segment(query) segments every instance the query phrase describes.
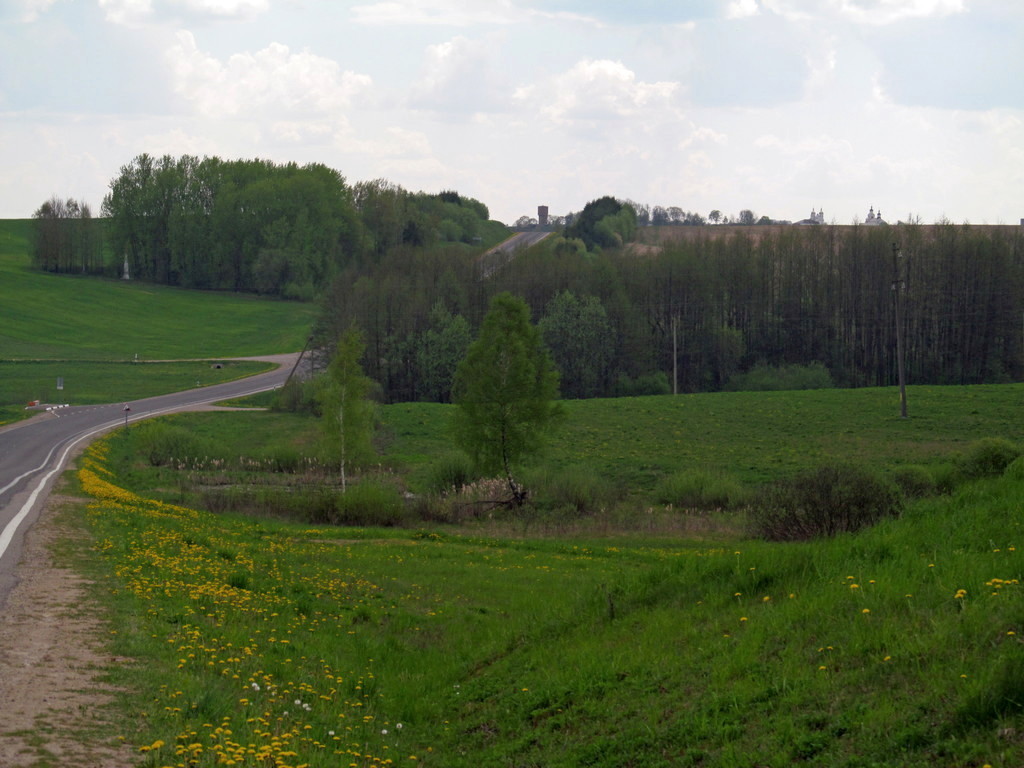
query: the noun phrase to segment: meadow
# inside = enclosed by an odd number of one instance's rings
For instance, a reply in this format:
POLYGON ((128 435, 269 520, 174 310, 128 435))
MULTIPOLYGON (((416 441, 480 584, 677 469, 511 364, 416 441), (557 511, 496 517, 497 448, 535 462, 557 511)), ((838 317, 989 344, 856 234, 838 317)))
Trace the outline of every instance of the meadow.
MULTIPOLYGON (((181 507, 129 490, 121 472, 132 465, 129 429, 109 436, 89 449, 77 474, 79 490, 91 499, 82 521, 90 533, 70 555, 96 579, 97 596, 109 609, 111 655, 134 660, 110 670, 112 682, 129 692, 120 737, 136 746, 142 766, 628 766, 790 766, 1012 766, 1024 760, 1024 646, 1020 588, 1024 470, 1020 461, 1003 477, 963 485, 955 493, 909 504, 902 516, 853 535, 813 543, 771 544, 714 531, 699 542, 641 532, 613 537, 505 536, 485 522, 472 529, 435 526, 378 529, 299 525, 181 507)), ((786 455, 794 438, 779 439, 771 450, 786 455)))
POLYGON ((130 281, 42 273, 29 268, 29 220, 4 220, 0 222, 0 303, 3 321, 0 328, 0 423, 23 417, 23 402, 34 399, 82 404, 166 393, 198 380, 214 384, 229 372, 211 373, 207 364, 166 365, 154 361, 206 360, 299 351, 304 346, 315 309, 311 304, 261 299, 249 296, 180 290, 130 281), (77 385, 59 396, 55 390, 57 375, 77 385), (101 363, 128 363, 136 360, 150 365, 123 369, 101 363))

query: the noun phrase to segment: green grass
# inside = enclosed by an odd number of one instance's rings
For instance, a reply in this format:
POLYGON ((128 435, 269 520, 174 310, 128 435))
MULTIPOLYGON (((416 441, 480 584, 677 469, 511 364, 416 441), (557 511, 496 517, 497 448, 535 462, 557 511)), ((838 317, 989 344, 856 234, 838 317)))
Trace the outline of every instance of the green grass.
POLYGON ((697 543, 673 539, 538 540, 433 532, 288 526, 268 520, 217 516, 138 498, 121 488, 115 469, 126 433, 109 437, 88 452, 79 482, 95 500, 84 520, 92 545, 78 552, 110 614, 110 655, 146 661, 112 668, 113 682, 126 691, 122 735, 142 750, 140 764, 214 766, 226 754, 241 764, 344 765, 508 766, 791 766, 1014 766, 1024 761, 1024 743, 1014 735, 1024 729, 1024 611, 1021 607, 1024 484, 1006 477, 966 486, 957 495, 916 503, 901 517, 860 533, 813 544, 774 544, 736 539, 697 543))
POLYGON ((181 290, 135 282, 36 272, 29 267, 30 220, 0 220, 0 304, 3 308, 3 321, 0 325, 0 425, 24 417, 23 405, 30 400, 79 404, 133 399, 194 387, 196 379, 207 385, 264 370, 266 366, 240 363, 216 372, 205 362, 151 363, 170 360, 203 360, 299 351, 303 347, 315 310, 312 305, 225 294, 181 290), (65 378, 65 391, 56 391, 57 376, 65 378), (113 365, 137 359, 146 366, 113 365))
POLYGON ((44 403, 68 403, 74 405, 106 403, 111 401, 136 399, 228 381, 262 372, 274 367, 267 363, 239 361, 161 363, 91 362, 0 362, 0 402, 21 404, 37 399, 44 403), (58 378, 63 378, 63 390, 57 390, 58 378))
MULTIPOLYGON (((550 466, 571 466, 585 461, 594 473, 617 479, 635 489, 652 489, 660 478, 687 469, 720 469, 745 483, 755 485, 830 458, 860 462, 884 471, 903 464, 937 465, 972 441, 986 437, 1001 437, 1024 442, 1024 420, 1017 418, 1024 384, 963 387, 909 387, 910 418, 900 420, 896 388, 752 393, 748 392, 565 401, 565 424, 555 433, 541 462, 550 466)), ((431 404, 398 404, 382 409, 384 423, 393 438, 386 455, 409 468, 413 485, 418 482, 422 465, 451 447, 446 431, 451 406, 431 404)))
POLYGON ((28 241, 30 221, 0 220, 0 299, 4 321, 0 330, 0 360, 133 360, 137 354, 142 361, 243 356, 297 351, 303 347, 315 309, 312 305, 270 300, 232 294, 189 291, 130 281, 41 273, 29 268, 28 241))

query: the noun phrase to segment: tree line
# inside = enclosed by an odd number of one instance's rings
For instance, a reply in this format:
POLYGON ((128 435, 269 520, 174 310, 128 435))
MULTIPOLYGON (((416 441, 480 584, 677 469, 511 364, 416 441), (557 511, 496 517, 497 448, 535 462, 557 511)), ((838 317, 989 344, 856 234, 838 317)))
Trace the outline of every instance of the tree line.
POLYGON ((248 292, 311 301, 347 263, 374 259, 395 246, 429 247, 440 242, 473 244, 500 237, 505 227, 489 220, 486 205, 451 190, 437 194, 413 193, 380 179, 349 186, 339 172, 321 164, 277 164, 264 160, 225 160, 215 157, 154 157, 143 153, 121 168, 102 204, 103 228, 93 227, 87 205, 53 198, 35 212, 33 255, 36 266, 52 271, 76 270, 117 275, 126 261, 131 278, 188 288, 248 292))
POLYGON ((316 334, 327 341, 352 324, 364 330, 367 344, 364 364, 387 401, 448 400, 454 371, 475 336, 490 298, 505 291, 524 298, 562 376, 563 397, 582 397, 721 390, 753 369, 807 366, 819 383, 822 366, 836 386, 890 385, 896 381, 894 286, 901 290, 908 381, 913 384, 962 384, 1008 382, 1024 377, 1024 233, 1019 228, 934 225, 796 227, 700 235, 652 249, 565 247, 567 237, 550 237, 483 280, 471 255, 447 249, 393 249, 372 265, 351 265, 334 281, 323 304, 316 334))
POLYGON ((53 196, 42 204, 34 213, 33 244, 34 262, 39 269, 55 273, 97 274, 103 272, 101 222, 93 218, 89 204, 72 199, 53 196))

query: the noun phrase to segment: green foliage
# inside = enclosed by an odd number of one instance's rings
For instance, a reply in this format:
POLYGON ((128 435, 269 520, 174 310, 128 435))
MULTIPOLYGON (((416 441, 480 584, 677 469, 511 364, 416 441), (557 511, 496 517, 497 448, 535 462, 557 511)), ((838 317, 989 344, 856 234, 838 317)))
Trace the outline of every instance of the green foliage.
POLYGON ((548 303, 545 314, 537 325, 560 373, 562 395, 567 398, 583 398, 597 396, 606 390, 614 347, 613 333, 604 308, 599 299, 593 296, 576 297, 570 290, 559 293, 548 303))
POLYGON ((339 340, 321 392, 322 419, 328 442, 328 450, 337 461, 340 471, 342 489, 346 489, 348 469, 367 464, 375 455, 372 445, 374 422, 374 405, 368 398, 373 383, 364 375, 359 361, 364 351, 364 345, 361 334, 354 329, 345 333, 339 340))
POLYGON ((145 421, 131 428, 137 432, 136 440, 141 453, 151 466, 163 466, 174 463, 190 466, 216 452, 212 442, 198 437, 186 428, 159 421, 145 421))
POLYGON ((896 488, 875 474, 854 465, 833 463, 777 481, 752 503, 751 521, 755 535, 774 541, 791 541, 833 536, 840 533, 852 532, 899 514, 901 502, 896 488))
POLYGON ((446 452, 431 462, 428 469, 427 492, 443 496, 449 494, 476 480, 479 476, 470 460, 465 454, 458 452, 446 452))
POLYGON ((435 402, 449 402, 454 375, 459 362, 463 359, 472 340, 472 332, 468 321, 460 315, 452 315, 441 302, 437 302, 431 311, 429 318, 430 327, 420 335, 415 354, 419 375, 417 379, 420 399, 435 402))
POLYGON ((975 478, 996 476, 1002 474, 1010 464, 1021 455, 1021 450, 1018 445, 1004 438, 982 438, 970 444, 959 462, 959 469, 966 478, 975 478))
POLYGON ((708 510, 715 509, 730 509, 743 506, 750 497, 750 493, 738 482, 725 471, 700 468, 678 471, 662 479, 655 488, 654 499, 658 503, 682 508, 708 510))
POLYGON ((364 479, 348 488, 346 492, 336 498, 337 507, 332 518, 326 522, 336 525, 361 526, 396 526, 408 521, 408 517, 403 499, 400 493, 392 484, 368 479, 364 479))
POLYGON ((320 377, 312 379, 291 378, 277 393, 272 406, 273 410, 295 413, 306 413, 318 416, 322 415, 321 395, 324 384, 320 377))
POLYGON ((121 169, 102 205, 108 221, 108 236, 116 270, 125 256, 134 279, 193 288, 256 292, 299 299, 310 299, 314 287, 326 284, 362 246, 365 240, 349 189, 340 173, 321 164, 279 165, 263 160, 225 161, 215 157, 199 158, 186 155, 176 159, 166 155, 158 159, 143 153, 121 169))
POLYGON ((621 203, 608 195, 588 203, 566 230, 566 239, 579 238, 589 250, 596 246, 606 248, 619 247, 632 239, 636 231, 636 212, 630 205, 621 203))
POLYGON ((558 394, 558 375, 542 342, 539 330, 530 323, 528 305, 510 294, 502 294, 494 298, 479 334, 456 371, 452 398, 457 405, 453 427, 456 441, 483 473, 498 472, 504 475, 517 502, 522 502, 522 493, 513 479, 513 467, 536 452, 561 411, 554 401, 558 394))
POLYGON ((654 395, 666 395, 671 393, 672 389, 667 375, 661 371, 632 378, 626 374, 619 374, 612 393, 617 397, 630 397, 654 395))
POLYGON ((531 503, 545 514, 567 511, 573 515, 593 515, 610 509, 625 497, 624 489, 606 476, 597 474, 584 464, 557 468, 546 466, 532 468, 524 474, 524 482, 532 489, 531 503))
POLYGON ((731 376, 723 389, 727 391, 766 391, 828 389, 835 385, 826 367, 817 361, 805 365, 797 364, 774 366, 761 364, 744 373, 731 376))
POLYGON ((919 465, 904 465, 895 468, 892 473, 892 479, 905 497, 909 499, 914 499, 934 495, 938 490, 938 485, 934 476, 927 468, 919 465))
POLYGON ((94 220, 88 204, 72 199, 64 199, 54 196, 40 206, 33 215, 32 258, 34 266, 45 271, 59 273, 97 274, 104 271, 101 250, 103 236, 102 221, 94 220))
POLYGON ((1004 474, 1009 478, 1018 481, 1024 481, 1024 456, 1019 456, 1010 463, 1005 469, 1004 474))

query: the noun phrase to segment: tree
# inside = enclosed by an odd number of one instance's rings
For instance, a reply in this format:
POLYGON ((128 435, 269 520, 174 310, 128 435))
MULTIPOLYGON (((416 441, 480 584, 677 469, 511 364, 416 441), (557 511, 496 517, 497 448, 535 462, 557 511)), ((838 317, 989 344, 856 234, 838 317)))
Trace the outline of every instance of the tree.
POLYGON ((605 310, 599 299, 594 296, 577 297, 570 291, 561 291, 547 305, 544 318, 539 322, 538 326, 560 372, 564 396, 574 398, 598 397, 606 387, 614 346, 614 335, 605 310))
POLYGON ((343 334, 339 340, 335 354, 328 368, 326 385, 321 393, 321 400, 325 431, 331 451, 337 451, 342 489, 347 488, 347 472, 349 468, 359 466, 373 457, 372 438, 374 412, 373 403, 367 398, 373 382, 364 375, 359 362, 365 347, 361 332, 351 328, 343 334))
POLYGON ((481 471, 503 473, 515 506, 525 502, 526 492, 513 478, 513 468, 522 460, 537 451, 547 433, 561 414, 561 408, 555 400, 558 396, 558 375, 549 354, 542 344, 540 331, 530 323, 529 308, 523 300, 507 292, 498 295, 492 301, 477 338, 456 370, 453 388, 453 400, 458 406, 453 425, 456 442, 473 460, 481 471))
POLYGON ((454 373, 460 360, 464 357, 472 339, 469 322, 462 315, 454 315, 447 309, 442 301, 437 301, 431 311, 429 317, 430 327, 420 335, 415 354, 418 377, 417 386, 420 400, 436 402, 446 402, 450 396, 454 373))
POLYGON ((721 211, 717 209, 713 209, 709 214, 708 219, 714 224, 718 224, 722 217, 721 211))

